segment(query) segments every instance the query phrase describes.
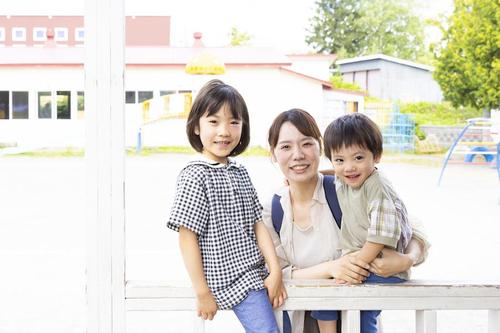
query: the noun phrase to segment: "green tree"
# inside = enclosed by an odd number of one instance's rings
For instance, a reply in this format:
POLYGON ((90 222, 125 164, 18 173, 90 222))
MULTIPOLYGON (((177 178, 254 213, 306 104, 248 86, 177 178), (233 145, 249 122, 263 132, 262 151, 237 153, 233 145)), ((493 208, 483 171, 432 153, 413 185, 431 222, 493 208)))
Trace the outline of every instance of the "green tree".
POLYGON ((233 26, 229 32, 230 42, 229 44, 232 46, 238 46, 247 45, 253 37, 251 35, 245 32, 239 31, 237 27, 233 26))
POLYGON ((314 17, 310 21, 313 30, 308 30, 309 34, 306 38, 306 43, 312 46, 319 52, 337 53, 338 54, 343 53, 347 55, 355 54, 360 47, 361 40, 363 39, 363 32, 359 30, 359 26, 355 23, 361 18, 360 5, 360 1, 356 0, 318 0, 316 3, 316 8, 314 17))
POLYGON ((350 57, 378 53, 414 60, 422 56, 426 51, 424 45, 423 24, 419 18, 412 13, 413 8, 412 1, 408 0, 318 0, 314 17, 310 20, 312 28, 306 38, 306 42, 320 52, 337 53, 340 57, 345 56, 350 57))
POLYGON ((484 110, 485 117, 489 115, 491 109, 500 107, 500 36, 498 22, 500 15, 500 5, 498 0, 456 0, 454 12, 448 22, 448 29, 445 33, 441 46, 436 47, 436 69, 433 75, 440 85, 445 98, 455 106, 472 106, 484 110))

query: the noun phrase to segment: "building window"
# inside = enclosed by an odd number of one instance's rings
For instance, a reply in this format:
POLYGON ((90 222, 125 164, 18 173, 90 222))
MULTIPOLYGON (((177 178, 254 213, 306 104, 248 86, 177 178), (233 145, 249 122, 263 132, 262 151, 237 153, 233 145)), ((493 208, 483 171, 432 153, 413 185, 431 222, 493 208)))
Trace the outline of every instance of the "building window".
POLYGON ((160 91, 160 95, 162 100, 162 107, 161 118, 169 119, 170 118, 187 118, 192 105, 192 92, 189 90, 182 90, 176 91, 172 90, 160 91))
POLYGON ((68 29, 63 27, 56 27, 54 30, 54 40, 57 41, 67 41, 68 39, 68 29))
POLYGON ((173 90, 160 90, 160 96, 166 96, 171 95, 177 93, 177 91, 173 90))
POLYGON ((0 27, 0 42, 6 41, 5 40, 5 29, 4 27, 0 27))
POLYGON ((12 40, 15 41, 26 41, 26 28, 22 27, 13 27, 12 30, 12 40))
POLYGON ((51 119, 52 117, 52 93, 49 91, 42 91, 38 92, 38 118, 41 119, 51 119))
POLYGON ((126 104, 135 104, 136 102, 136 92, 134 91, 126 91, 125 94, 125 100, 126 104))
POLYGON ((15 119, 28 119, 29 117, 29 92, 27 91, 13 91, 12 94, 12 118, 15 119))
POLYGON ((75 41, 77 41, 84 42, 85 32, 84 28, 76 28, 74 37, 75 41))
POLYGON ((71 117, 71 107, 70 109, 71 103, 71 96, 70 91, 57 91, 57 119, 70 119, 71 117))
POLYGON ((9 98, 9 91, 0 91, 0 119, 9 119, 9 105, 10 107, 9 98))
POLYGON ((83 119, 84 117, 84 92, 82 91, 77 91, 77 118, 79 119, 83 119))
POLYGON ((36 41, 46 41, 47 39, 47 28, 43 27, 34 27, 33 30, 33 40, 36 41))
POLYGON ((146 100, 152 99, 153 97, 153 91, 138 91, 138 102, 140 103, 146 100))

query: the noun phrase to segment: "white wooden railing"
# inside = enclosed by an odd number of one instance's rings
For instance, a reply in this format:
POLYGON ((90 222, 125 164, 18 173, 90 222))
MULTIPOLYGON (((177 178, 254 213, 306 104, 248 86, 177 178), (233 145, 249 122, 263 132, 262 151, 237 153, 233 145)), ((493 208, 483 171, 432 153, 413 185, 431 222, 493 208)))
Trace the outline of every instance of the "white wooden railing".
MULTIPOLYGON (((289 297, 281 309, 292 310, 328 310, 335 309, 342 310, 342 333, 359 333, 360 310, 378 309, 383 310, 415 310, 416 320, 415 332, 420 333, 430 333, 437 332, 436 319, 436 310, 489 310, 488 321, 488 333, 500 333, 500 283, 486 283, 488 284, 426 281, 414 281, 393 285, 373 285, 341 286, 333 284, 331 280, 288 280, 286 286, 289 297)), ((194 311, 196 302, 191 288, 170 286, 166 284, 129 281, 126 286, 126 311, 194 311)), ((195 332, 204 332, 204 321, 196 317, 195 332)), ((277 311, 277 318, 281 318, 277 311)))

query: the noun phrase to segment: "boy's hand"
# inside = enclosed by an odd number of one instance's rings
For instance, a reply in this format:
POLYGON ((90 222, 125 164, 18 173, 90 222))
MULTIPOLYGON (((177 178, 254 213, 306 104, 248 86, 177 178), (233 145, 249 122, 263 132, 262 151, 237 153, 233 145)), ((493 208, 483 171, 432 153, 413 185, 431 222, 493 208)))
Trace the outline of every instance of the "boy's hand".
POLYGON ((218 308, 217 304, 211 292, 207 292, 205 293, 197 296, 197 313, 198 317, 202 317, 205 320, 212 320, 217 312, 218 308))
POLYGON ((273 308, 281 307, 284 301, 287 297, 286 291, 283 284, 281 272, 277 273, 273 273, 271 272, 268 277, 264 281, 264 285, 266 288, 268 293, 269 299, 273 308))

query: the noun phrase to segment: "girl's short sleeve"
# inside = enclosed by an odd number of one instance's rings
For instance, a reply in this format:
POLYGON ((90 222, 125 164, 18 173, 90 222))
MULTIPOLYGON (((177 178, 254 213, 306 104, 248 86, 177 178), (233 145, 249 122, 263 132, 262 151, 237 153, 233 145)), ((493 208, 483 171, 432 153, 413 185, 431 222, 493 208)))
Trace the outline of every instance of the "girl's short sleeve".
POLYGON ((177 183, 175 198, 173 204, 167 226, 175 231, 179 231, 179 227, 184 227, 192 231, 198 235, 201 235, 205 230, 208 220, 208 208, 206 191, 203 184, 200 179, 195 178, 191 175, 187 174, 185 169, 179 176, 177 183))

